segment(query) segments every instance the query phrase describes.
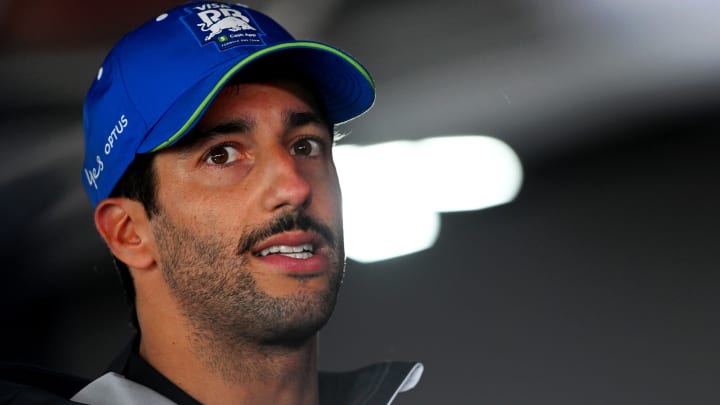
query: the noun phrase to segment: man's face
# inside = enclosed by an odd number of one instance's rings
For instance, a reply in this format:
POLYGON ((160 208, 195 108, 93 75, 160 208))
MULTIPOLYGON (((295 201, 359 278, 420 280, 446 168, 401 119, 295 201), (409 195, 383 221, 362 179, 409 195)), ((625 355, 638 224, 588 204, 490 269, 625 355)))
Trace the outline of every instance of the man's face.
POLYGON ((181 311, 198 333, 229 344, 250 343, 292 345, 302 343, 323 326, 332 312, 344 270, 340 190, 332 156, 332 136, 308 91, 293 82, 278 82, 271 84, 250 83, 231 86, 222 90, 191 134, 177 145, 158 153, 155 159, 159 213, 151 220, 157 245, 158 264, 181 311))

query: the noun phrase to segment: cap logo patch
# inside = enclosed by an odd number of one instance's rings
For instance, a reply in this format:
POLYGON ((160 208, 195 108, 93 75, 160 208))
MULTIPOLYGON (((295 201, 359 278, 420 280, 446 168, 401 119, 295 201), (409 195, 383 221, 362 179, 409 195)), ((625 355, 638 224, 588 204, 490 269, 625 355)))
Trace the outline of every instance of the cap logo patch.
POLYGON ((265 34, 260 30, 248 14, 244 14, 238 9, 227 4, 208 3, 189 8, 190 14, 182 18, 183 22, 195 35, 202 46, 213 42, 222 50, 241 45, 266 45, 261 36, 265 34))

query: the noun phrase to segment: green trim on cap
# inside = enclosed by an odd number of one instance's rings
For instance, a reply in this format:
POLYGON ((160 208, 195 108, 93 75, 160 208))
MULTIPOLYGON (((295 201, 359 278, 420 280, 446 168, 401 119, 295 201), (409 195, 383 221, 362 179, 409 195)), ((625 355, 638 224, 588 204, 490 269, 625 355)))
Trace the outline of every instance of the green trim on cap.
POLYGON ((151 152, 156 152, 172 144, 189 130, 192 125, 199 117, 201 113, 229 79, 239 70, 246 65, 262 56, 279 50, 296 48, 313 49, 317 49, 329 52, 342 58, 360 72, 374 90, 375 86, 369 74, 362 65, 343 52, 330 46, 314 42, 293 42, 275 45, 261 50, 248 56, 234 66, 222 77, 179 130, 165 141, 151 150, 151 152))

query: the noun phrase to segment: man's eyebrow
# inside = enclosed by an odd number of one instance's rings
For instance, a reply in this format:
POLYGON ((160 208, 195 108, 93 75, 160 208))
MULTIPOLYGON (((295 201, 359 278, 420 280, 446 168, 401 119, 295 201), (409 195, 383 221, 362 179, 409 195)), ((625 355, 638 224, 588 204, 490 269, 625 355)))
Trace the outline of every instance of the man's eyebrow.
POLYGON ((179 151, 187 151, 191 149, 196 145, 208 139, 221 135, 236 133, 249 133, 255 126, 255 122, 250 119, 245 119, 239 118, 225 121, 208 128, 195 128, 189 133, 174 145, 179 151))
POLYGON ((321 118, 321 116, 314 112, 308 111, 301 112, 295 111, 288 111, 283 114, 283 118, 286 124, 290 128, 295 128, 300 127, 311 124, 323 126, 328 127, 327 122, 321 118))

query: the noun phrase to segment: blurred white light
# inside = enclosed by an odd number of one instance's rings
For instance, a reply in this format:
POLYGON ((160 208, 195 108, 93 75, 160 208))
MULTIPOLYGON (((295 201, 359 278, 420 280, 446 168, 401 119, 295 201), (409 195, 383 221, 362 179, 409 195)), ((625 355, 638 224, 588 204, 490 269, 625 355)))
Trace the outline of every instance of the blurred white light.
POLYGON ((519 158, 509 146, 496 138, 477 136, 458 136, 425 139, 416 143, 415 157, 417 168, 416 172, 424 187, 430 189, 424 193, 429 207, 436 212, 444 212, 478 210, 511 201, 519 190, 522 179, 522 168, 519 158))
POLYGON ((499 140, 484 136, 448 136, 415 141, 398 141, 367 146, 341 145, 333 150, 343 192, 346 252, 349 258, 362 262, 372 262, 417 252, 431 247, 437 238, 440 227, 440 212, 477 210, 508 202, 516 196, 522 182, 522 167, 519 159, 511 148, 499 140))

